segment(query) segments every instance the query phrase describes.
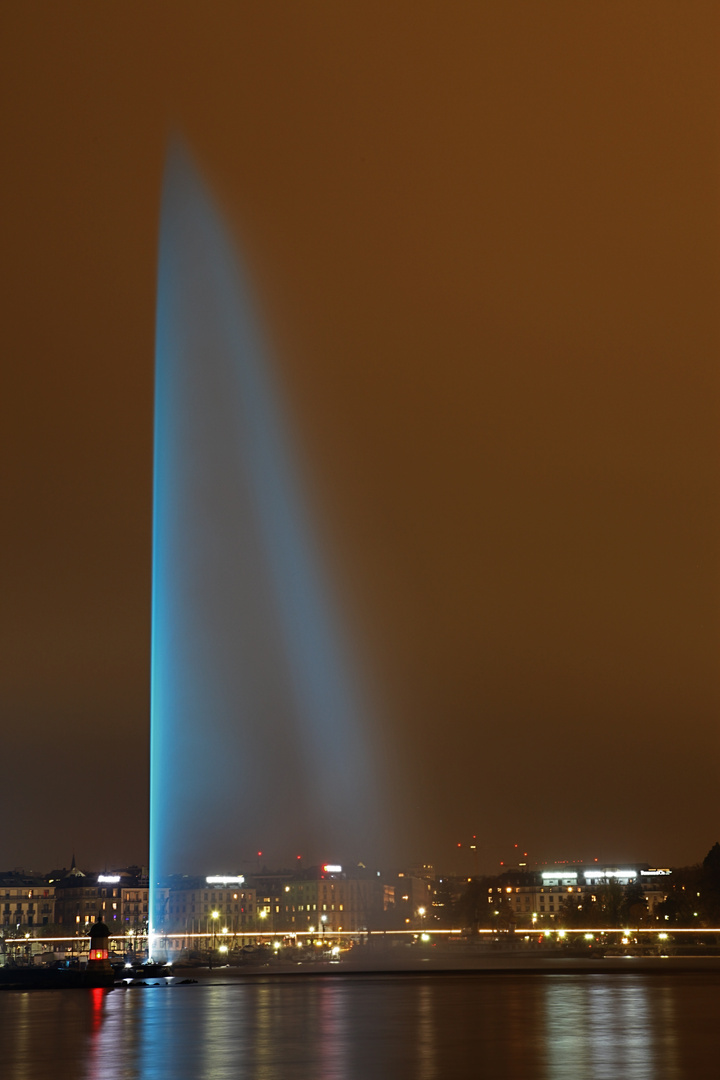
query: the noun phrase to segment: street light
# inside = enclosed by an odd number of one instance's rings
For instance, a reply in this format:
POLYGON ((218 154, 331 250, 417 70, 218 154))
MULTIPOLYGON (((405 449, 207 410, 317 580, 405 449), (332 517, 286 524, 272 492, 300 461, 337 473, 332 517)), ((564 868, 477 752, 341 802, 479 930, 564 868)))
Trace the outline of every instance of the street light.
POLYGON ((211 912, 212 926, 213 927, 212 934, 212 949, 210 953, 209 967, 212 968, 212 952, 214 952, 216 945, 216 940, 217 920, 220 914, 219 911, 215 910, 211 912))
POLYGON ((321 924, 321 937, 324 942, 325 928, 327 921, 327 915, 323 914, 320 918, 321 924))
POLYGON ((421 921, 421 930, 424 926, 424 920, 426 912, 426 907, 422 906, 418 908, 418 915, 421 921))

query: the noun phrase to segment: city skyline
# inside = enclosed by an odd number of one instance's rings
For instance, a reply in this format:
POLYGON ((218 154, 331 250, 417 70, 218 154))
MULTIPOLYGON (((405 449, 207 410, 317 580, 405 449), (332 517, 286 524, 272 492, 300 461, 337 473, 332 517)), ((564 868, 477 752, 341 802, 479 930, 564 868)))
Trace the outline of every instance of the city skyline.
POLYGON ((229 944, 235 936, 377 932, 408 933, 434 929, 466 934, 571 931, 638 928, 641 932, 717 933, 720 916, 720 843, 716 842, 697 867, 658 868, 644 862, 621 867, 579 863, 532 868, 523 861, 496 874, 470 876, 446 874, 429 865, 409 866, 382 871, 371 867, 333 864, 277 869, 257 866, 246 874, 231 873, 196 875, 182 872, 151 882, 146 867, 135 866, 99 871, 81 870, 73 858, 71 869, 38 875, 1 871, 0 943, 7 947, 32 938, 65 941, 87 934, 89 926, 98 921, 106 923, 114 940, 129 935, 131 947, 144 948, 139 937, 161 933, 175 939, 170 947, 176 952, 191 947, 190 939, 211 937, 229 944))

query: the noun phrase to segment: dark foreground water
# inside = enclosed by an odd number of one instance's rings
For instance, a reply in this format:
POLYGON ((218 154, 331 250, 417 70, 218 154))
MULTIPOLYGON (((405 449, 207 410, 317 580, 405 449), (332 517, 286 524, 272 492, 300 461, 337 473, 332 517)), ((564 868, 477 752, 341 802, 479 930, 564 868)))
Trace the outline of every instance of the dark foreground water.
POLYGON ((257 978, 223 983, 117 990, 7 992, 0 994, 0 1075, 7 1080, 172 1078, 176 1080, 374 1080, 479 1078, 655 1080, 720 1077, 720 977, 716 974, 632 975, 477 974, 465 975, 257 978))

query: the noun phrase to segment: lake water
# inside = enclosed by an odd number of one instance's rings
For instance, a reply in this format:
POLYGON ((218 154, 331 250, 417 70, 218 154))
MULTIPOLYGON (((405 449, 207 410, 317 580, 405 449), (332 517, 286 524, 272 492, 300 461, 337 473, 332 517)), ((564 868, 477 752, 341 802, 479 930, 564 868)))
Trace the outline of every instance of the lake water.
POLYGON ((386 1080, 451 1080, 465 1078, 541 1080, 671 1080, 719 1077, 720 974, 475 974, 254 977, 176 986, 138 987, 116 991, 90 990, 7 992, 0 994, 0 1074, 7 1080, 135 1080, 386 1080))

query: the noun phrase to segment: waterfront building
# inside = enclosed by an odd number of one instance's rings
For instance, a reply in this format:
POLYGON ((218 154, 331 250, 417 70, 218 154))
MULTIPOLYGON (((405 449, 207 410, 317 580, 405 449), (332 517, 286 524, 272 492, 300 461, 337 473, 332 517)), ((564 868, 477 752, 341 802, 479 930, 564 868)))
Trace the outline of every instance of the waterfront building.
POLYGON ((148 889, 147 878, 140 867, 130 867, 125 869, 98 873, 84 873, 77 867, 74 858, 70 871, 55 882, 55 922, 69 933, 82 935, 88 933, 90 926, 99 919, 108 925, 111 935, 125 933, 129 930, 140 932, 146 929, 148 916, 148 889))
POLYGON ((238 933, 258 928, 255 888, 246 885, 242 876, 223 878, 219 875, 214 878, 184 880, 188 883, 168 890, 163 930, 169 933, 238 933))
POLYGON ((1 925, 4 931, 32 930, 37 927, 51 925, 54 920, 54 887, 46 883, 19 883, 13 880, 13 884, 0 882, 1 925))
POLYGON ((653 913, 655 907, 666 899, 670 869, 651 868, 648 864, 619 866, 593 866, 569 865, 550 867, 540 871, 508 871, 501 875, 496 884, 488 886, 487 902, 494 912, 502 908, 506 921, 512 917, 518 925, 549 926, 558 920, 562 906, 570 899, 576 900, 579 911, 595 903, 600 888, 613 884, 626 888, 632 885, 640 886, 648 914, 653 913))
POLYGON ((285 884, 283 891, 280 917, 280 928, 290 931, 324 930, 329 931, 359 931, 381 927, 385 914, 393 908, 395 901, 395 886, 382 881, 378 875, 370 872, 360 873, 357 868, 351 873, 344 873, 341 866, 326 865, 308 871, 285 884))
POLYGON ((148 924, 148 914, 149 892, 147 878, 129 885, 121 886, 121 924, 125 932, 132 931, 136 933, 146 932, 148 924))

